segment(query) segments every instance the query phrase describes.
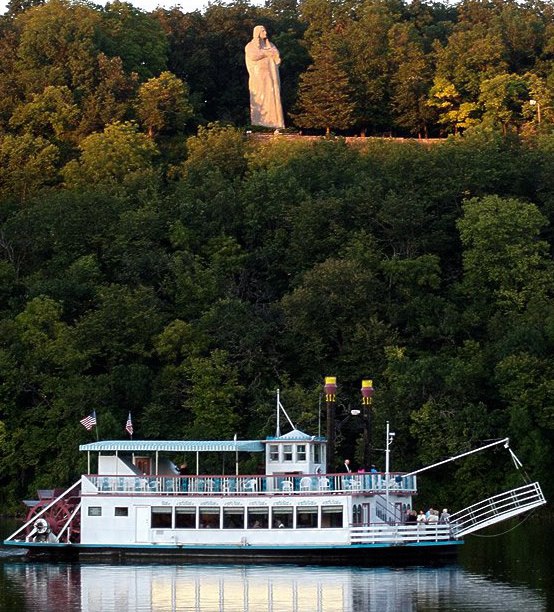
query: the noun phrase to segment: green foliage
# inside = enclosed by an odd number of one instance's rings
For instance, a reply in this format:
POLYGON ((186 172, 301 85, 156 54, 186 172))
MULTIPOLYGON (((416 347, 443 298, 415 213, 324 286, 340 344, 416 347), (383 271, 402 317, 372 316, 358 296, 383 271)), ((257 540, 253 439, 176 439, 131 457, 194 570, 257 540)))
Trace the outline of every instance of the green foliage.
POLYGON ((81 155, 79 160, 73 160, 64 167, 63 173, 67 186, 71 188, 86 187, 93 185, 105 185, 116 190, 119 185, 129 185, 138 180, 144 181, 154 177, 152 162, 158 151, 154 143, 145 135, 140 133, 136 125, 131 122, 110 124, 102 133, 92 134, 83 140, 80 146, 81 155))
POLYGON ((346 130, 354 124, 354 104, 351 100, 352 93, 346 72, 337 63, 331 48, 323 42, 312 50, 312 54, 314 62, 300 78, 298 111, 292 116, 298 126, 308 128, 325 129, 328 136, 331 129, 346 130))
POLYGON ((38 6, 19 15, 16 20, 21 33, 17 50, 16 77, 25 93, 41 92, 48 86, 67 86, 73 91, 85 91, 92 86, 94 58, 97 49, 96 38, 100 21, 100 15, 93 7, 83 3, 72 3, 67 0, 52 0, 42 6, 38 6))
POLYGON ((65 86, 59 87, 47 86, 42 93, 32 95, 31 101, 15 108, 10 121, 11 126, 26 132, 49 139, 54 138, 62 140, 67 139, 70 133, 76 126, 79 115, 79 109, 73 102, 71 91, 65 86))
POLYGON ((110 57, 121 57, 124 69, 129 73, 135 72, 144 80, 154 77, 166 69, 167 57, 167 40, 161 27, 155 19, 129 3, 116 0, 112 2, 108 2, 102 12, 101 37, 102 50, 110 57))
POLYGON ((502 199, 496 196, 489 196, 482 199, 472 199, 464 204, 464 216, 458 222, 462 242, 465 248, 464 259, 464 281, 467 293, 483 296, 490 305, 492 299, 497 306, 505 311, 520 310, 527 305, 529 301, 545 294, 552 280, 552 267, 547 257, 548 243, 537 239, 546 221, 535 205, 511 199, 502 199))
POLYGON ((161 132, 183 133, 187 120, 192 116, 192 109, 188 100, 188 89, 186 84, 169 72, 165 71, 161 73, 159 77, 150 79, 140 87, 138 92, 137 113, 142 123, 146 127, 150 138, 161 132))
POLYGON ((56 180, 56 164, 59 154, 58 147, 41 137, 27 133, 20 136, 7 135, 0 138, 0 198, 4 200, 13 200, 23 203, 43 187, 47 186, 56 180))
MULTIPOLYGON (((10 16, 0 21, 0 492, 6 508, 37 488, 67 484, 80 473, 77 443, 91 439, 78 420, 96 408, 101 437, 121 437, 129 409, 140 438, 253 437, 273 432, 273 391, 279 386, 294 422, 314 434, 318 425, 317 400, 325 374, 338 376, 341 415, 359 403, 360 377, 372 377, 377 390, 372 409, 374 460, 388 419, 396 431, 394 466, 410 469, 508 434, 530 474, 540 476, 551 497, 552 415, 554 157, 551 10, 545 5, 467 2, 454 6, 382 2, 274 1, 262 9, 243 2, 211 4, 205 12, 185 13, 179 8, 147 14, 127 4, 95 5, 54 0, 43 5, 12 4, 10 16), (227 123, 210 123, 185 140, 182 131, 205 121, 245 123, 249 106, 244 47, 257 23, 264 23, 282 55, 283 98, 288 110, 308 92, 304 84, 317 72, 326 74, 304 109, 306 125, 332 129, 424 135, 450 131, 457 136, 435 143, 370 138, 318 139, 252 134, 227 123)), ((457 506, 485 489, 515 480, 508 467, 492 457, 428 479, 427 493, 457 506)), ((360 443, 360 427, 350 418, 339 439, 338 452, 353 456, 360 443)))

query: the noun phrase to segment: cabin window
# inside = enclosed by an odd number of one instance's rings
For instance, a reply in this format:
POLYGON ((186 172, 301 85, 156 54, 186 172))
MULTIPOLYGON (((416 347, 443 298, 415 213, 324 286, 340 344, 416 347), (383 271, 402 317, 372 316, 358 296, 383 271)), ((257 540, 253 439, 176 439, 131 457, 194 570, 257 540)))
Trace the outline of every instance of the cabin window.
POLYGON ((270 461, 274 462, 278 462, 279 460, 279 446, 277 445, 270 445, 269 450, 269 457, 270 461))
POLYGON ((249 529, 268 528, 269 522, 269 509, 266 507, 254 507, 247 509, 247 525, 249 529))
POLYGON ((323 506, 321 510, 321 528, 343 528, 343 510, 342 506, 323 506))
POLYGON ((217 529, 220 527, 220 523, 219 508, 215 507, 199 507, 199 528, 208 528, 217 529))
POLYGON ((272 513, 272 524, 273 528, 293 528, 293 507, 279 507, 277 508, 273 508, 272 513))
POLYGON ((241 506, 240 508, 234 507, 227 507, 223 509, 223 528, 234 529, 244 529, 244 510, 241 506))
POLYGON ((298 462, 302 462, 306 461, 306 445, 300 444, 298 445, 297 446, 297 460, 298 462))
POLYGON ((287 462, 292 462, 293 460, 293 446, 289 444, 287 444, 283 446, 284 457, 284 461, 287 462))
POLYGON ((88 510, 88 516, 95 517, 103 516, 102 515, 102 508, 100 507, 89 507, 88 510))
POLYGON ((167 507, 151 507, 151 528, 172 528, 172 509, 167 507))
POLYGON ((316 443, 313 447, 313 459, 314 463, 321 463, 321 445, 316 443))
POLYGON ((175 510, 175 528, 196 528, 196 509, 193 507, 177 507, 175 510))
POLYGON ((318 510, 316 506, 308 506, 304 507, 297 507, 297 528, 317 528, 318 524, 318 510))
POLYGON ((114 512, 114 516, 119 517, 127 517, 128 515, 128 507, 115 507, 114 512))

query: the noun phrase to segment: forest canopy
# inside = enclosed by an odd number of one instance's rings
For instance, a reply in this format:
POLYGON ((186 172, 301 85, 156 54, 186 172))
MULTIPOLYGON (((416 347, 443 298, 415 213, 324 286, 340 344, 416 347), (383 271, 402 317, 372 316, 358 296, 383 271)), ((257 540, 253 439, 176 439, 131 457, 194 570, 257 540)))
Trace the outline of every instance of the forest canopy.
MULTIPOLYGON (((121 438, 130 411, 137 438, 257 438, 274 433, 275 388, 299 428, 317 434, 319 397, 326 374, 338 379, 339 453, 359 465, 363 458, 361 421, 347 415, 360 404, 360 380, 371 377, 376 391, 371 409, 373 461, 383 469, 382 447, 386 420, 396 432, 392 458, 394 469, 412 469, 507 435, 531 475, 542 481, 549 497, 554 439, 554 326, 552 246, 554 176, 552 4, 538 2, 463 2, 458 4, 388 1, 272 0, 261 9, 240 1, 227 5, 213 3, 202 13, 170 9, 145 13, 124 2, 12 2, 0 22, 0 493, 9 509, 36 489, 68 484, 86 467, 76 447, 92 438, 78 421, 95 409, 101 438, 121 438), (282 57, 283 99, 290 131, 339 132, 339 136, 311 139, 288 135, 248 137, 248 91, 243 49, 257 23, 265 24, 282 57), (312 73, 334 75, 333 100, 349 100, 348 113, 321 104, 311 117, 312 73), (450 136, 436 141, 362 137, 381 135, 450 136)), ((488 454, 435 475, 423 491, 435 503, 472 500, 481 489, 519 482, 509 462, 488 454)))

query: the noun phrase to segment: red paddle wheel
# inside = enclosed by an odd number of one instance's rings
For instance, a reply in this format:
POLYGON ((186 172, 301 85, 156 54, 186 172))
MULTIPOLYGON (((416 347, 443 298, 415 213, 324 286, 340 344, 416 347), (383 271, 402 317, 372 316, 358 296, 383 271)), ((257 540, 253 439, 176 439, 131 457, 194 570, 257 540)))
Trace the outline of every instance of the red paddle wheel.
POLYGON ((35 501, 27 501, 23 502, 29 507, 25 521, 28 525, 25 534, 33 540, 38 541, 47 541, 53 536, 61 542, 79 542, 80 536, 80 510, 76 510, 80 500, 80 489, 73 488, 64 495, 62 489, 46 490, 38 490, 39 499, 35 501), (71 516, 72 518, 70 524, 66 525, 71 516))

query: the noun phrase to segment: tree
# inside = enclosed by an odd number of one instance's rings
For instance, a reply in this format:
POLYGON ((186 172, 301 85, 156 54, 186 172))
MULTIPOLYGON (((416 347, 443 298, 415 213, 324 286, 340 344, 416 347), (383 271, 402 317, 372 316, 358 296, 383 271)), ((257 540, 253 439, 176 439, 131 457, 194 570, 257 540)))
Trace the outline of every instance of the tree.
POLYGON ((439 117, 438 122, 448 128, 456 134, 459 130, 474 126, 478 124, 478 119, 479 109, 477 104, 473 102, 462 102, 462 97, 459 93, 454 84, 444 78, 436 76, 434 84, 429 93, 428 105, 432 107, 436 107, 439 111, 439 117))
POLYGON ((152 16, 135 7, 130 3, 116 0, 106 4, 101 16, 102 45, 101 50, 109 57, 121 57, 124 69, 128 73, 137 73, 141 79, 150 79, 167 68, 167 39, 158 21, 152 16))
POLYGON ((529 97, 526 79, 515 74, 502 74, 490 79, 484 80, 481 84, 481 92, 478 100, 484 109, 483 120, 484 125, 500 125, 505 136, 510 126, 517 129, 523 122, 522 110, 529 97))
POLYGON ((192 357, 186 365, 186 370, 190 383, 190 389, 183 407, 194 415, 194 420, 190 434, 197 437, 206 437, 214 439, 230 439, 236 432, 241 394, 243 390, 237 369, 232 365, 227 354, 220 350, 215 350, 206 357, 192 357))
POLYGON ((312 50, 313 62, 300 77, 298 106, 297 111, 290 114, 296 124, 303 128, 324 129, 329 136, 331 129, 346 130, 353 126, 355 106, 352 100, 352 90, 346 73, 337 62, 336 57, 329 45, 323 42, 312 50))
POLYGON ((32 94, 30 101, 15 108, 10 121, 10 125, 37 136, 41 136, 48 139, 71 140, 71 134, 75 128, 80 114, 77 106, 74 102, 71 91, 65 86, 47 86, 42 93, 32 94))
POLYGON ((79 129, 79 133, 81 137, 88 135, 93 132, 102 130, 109 124, 122 121, 128 118, 132 109, 132 101, 135 96, 138 85, 138 74, 133 72, 129 74, 124 71, 122 61, 120 57, 111 58, 100 52, 97 57, 97 68, 95 74, 95 87, 81 102, 81 111, 79 129))
POLYGON ((100 14, 90 6, 83 3, 72 3, 67 0, 52 0, 46 4, 39 6, 18 16, 17 20, 21 31, 19 45, 17 51, 16 78, 25 93, 34 93, 43 91, 46 86, 67 86, 73 93, 91 91, 96 54, 98 50, 96 41, 100 19, 100 14))
POLYGON ((177 133, 183 133, 187 121, 192 115, 192 108, 189 101, 187 85, 170 72, 165 71, 161 73, 159 77, 153 78, 140 86, 136 105, 138 117, 147 129, 148 134, 151 138, 162 132, 177 133))
POLYGON ((457 223, 464 248, 463 258, 464 268, 464 288, 477 304, 495 305, 502 312, 520 311, 539 296, 544 296, 552 280, 552 269, 547 257, 548 244, 538 238, 547 221, 534 204, 496 196, 488 196, 481 199, 475 198, 466 202, 463 207, 463 216, 457 223))
POLYGON ((130 185, 140 177, 144 178, 153 176, 152 162, 157 153, 157 148, 147 136, 139 132, 137 127, 133 122, 111 124, 101 133, 92 134, 83 140, 80 146, 81 154, 79 159, 71 161, 63 168, 62 172, 67 185, 71 188, 102 184, 116 189, 118 185, 130 185))
POLYGON ((57 170, 56 166, 60 152, 56 146, 40 136, 36 137, 28 133, 21 136, 6 135, 0 138, 0 199, 13 199, 21 203, 25 201, 43 187, 53 184, 57 181, 57 170))
POLYGON ((353 100, 356 105, 356 125, 364 132, 370 128, 373 132, 390 129, 391 66, 389 44, 389 32, 394 23, 401 21, 400 10, 402 5, 391 2, 382 2, 378 0, 366 0, 361 3, 347 3, 344 8, 345 14, 350 16, 337 26, 336 35, 341 42, 340 56, 354 92, 353 100))
POLYGON ((452 83, 461 97, 461 102, 475 102, 479 94, 481 82, 507 71, 504 42, 499 32, 482 23, 478 23, 469 28, 460 24, 449 37, 447 43, 444 47, 437 44, 435 50, 437 59, 436 76, 452 83))
POLYGON ((427 136, 429 126, 435 114, 427 103, 427 95, 431 86, 431 67, 429 59, 424 52, 422 44, 414 27, 409 24, 395 24, 390 31, 390 52, 394 67, 391 82, 392 88, 391 101, 396 123, 400 126, 406 128, 412 133, 416 133, 427 136))

